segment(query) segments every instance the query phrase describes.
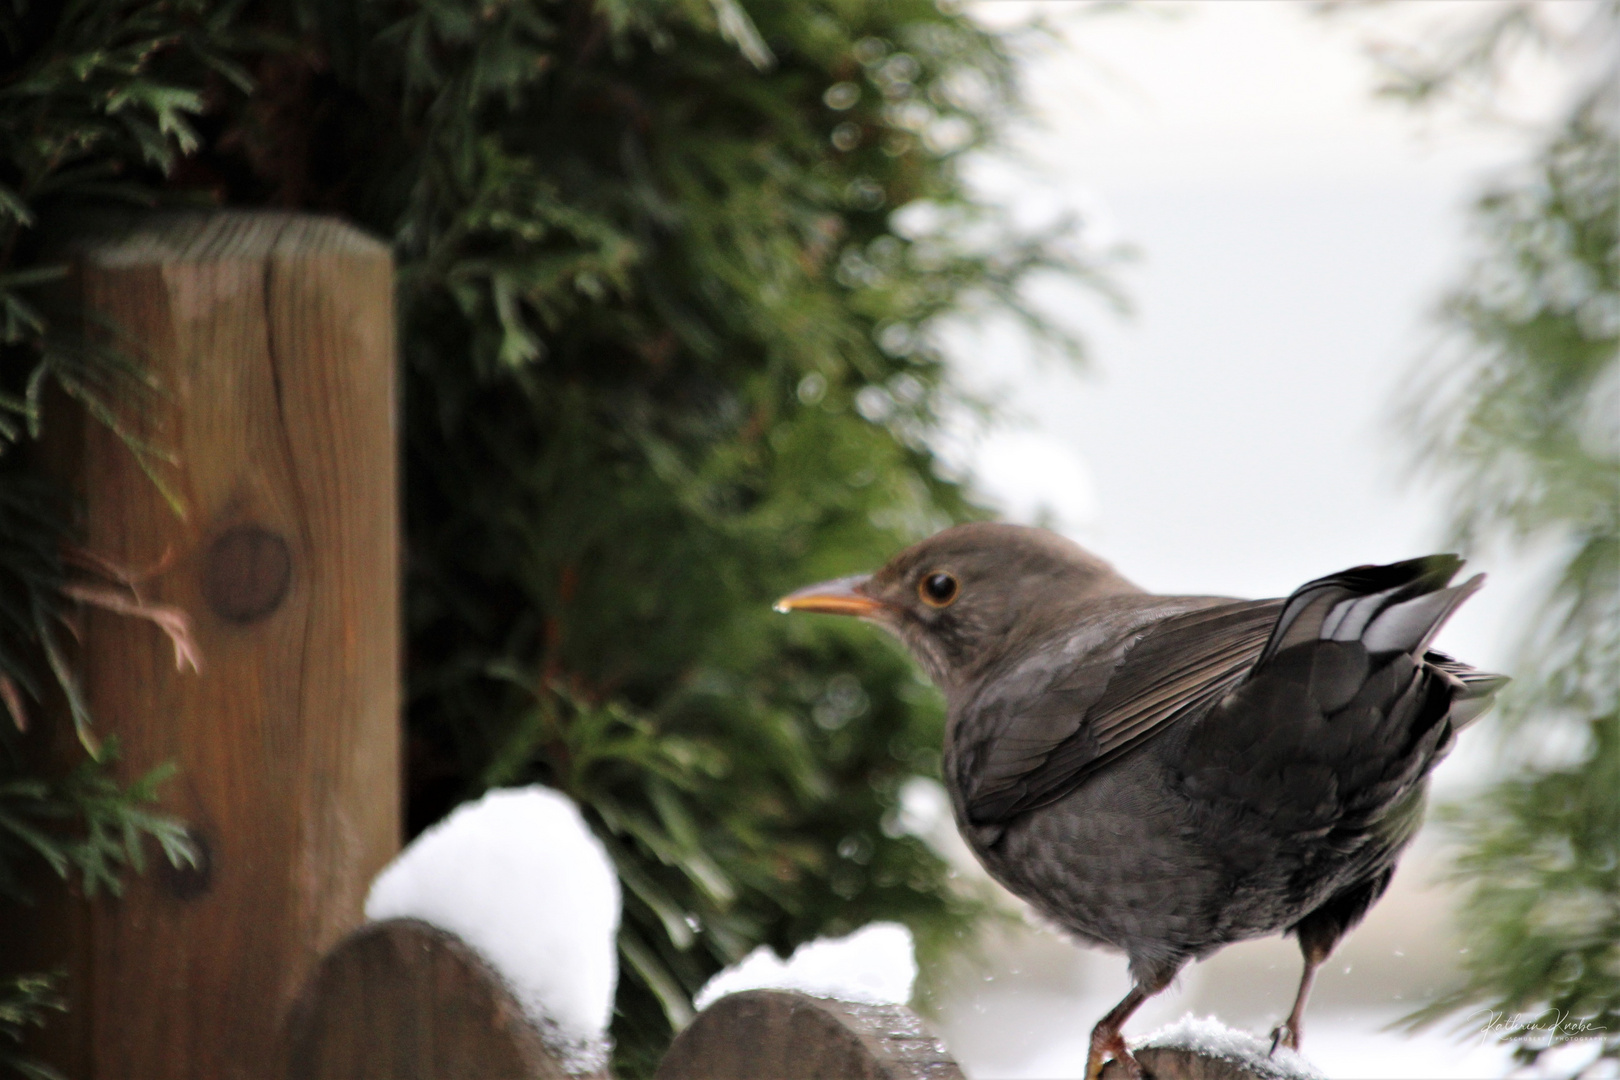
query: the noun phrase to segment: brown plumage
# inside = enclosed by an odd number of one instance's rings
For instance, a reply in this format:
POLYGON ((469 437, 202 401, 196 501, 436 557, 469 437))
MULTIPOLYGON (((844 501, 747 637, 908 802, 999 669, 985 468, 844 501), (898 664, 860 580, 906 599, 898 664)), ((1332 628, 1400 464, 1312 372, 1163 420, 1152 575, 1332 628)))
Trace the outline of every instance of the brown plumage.
POLYGON ((1148 595, 1078 546, 1045 530, 990 524, 954 527, 904 551, 875 573, 812 586, 782 599, 777 608, 855 615, 896 633, 945 694, 949 710, 943 775, 961 832, 993 877, 1081 940, 1125 951, 1135 986, 1094 1029, 1086 1076, 1095 1080, 1109 1054, 1140 1076, 1119 1029, 1142 1000, 1166 986, 1183 965, 1236 941, 1287 931, 1299 939, 1306 966, 1291 1014, 1274 1032, 1274 1042, 1297 1047, 1301 1015, 1315 969, 1386 888, 1399 854, 1419 825, 1428 774, 1450 747, 1455 730, 1482 713, 1505 678, 1476 671, 1427 648, 1436 630, 1484 579, 1449 585, 1462 561, 1447 555, 1354 569, 1310 582, 1285 599, 1252 601, 1148 595))

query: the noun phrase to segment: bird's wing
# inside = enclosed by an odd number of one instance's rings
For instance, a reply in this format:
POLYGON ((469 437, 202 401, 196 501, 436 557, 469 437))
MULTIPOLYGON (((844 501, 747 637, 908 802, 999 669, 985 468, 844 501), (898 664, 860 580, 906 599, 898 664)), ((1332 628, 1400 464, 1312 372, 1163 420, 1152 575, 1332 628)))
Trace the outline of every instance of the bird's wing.
POLYGON ((1061 798, 1097 769, 1182 717, 1203 712, 1231 690, 1254 665, 1276 627, 1283 600, 1204 602, 1192 610, 1176 610, 1123 637, 1115 647, 1086 654, 1031 699, 990 701, 981 706, 974 738, 965 741, 955 763, 969 821, 980 826, 1000 823, 1061 798))

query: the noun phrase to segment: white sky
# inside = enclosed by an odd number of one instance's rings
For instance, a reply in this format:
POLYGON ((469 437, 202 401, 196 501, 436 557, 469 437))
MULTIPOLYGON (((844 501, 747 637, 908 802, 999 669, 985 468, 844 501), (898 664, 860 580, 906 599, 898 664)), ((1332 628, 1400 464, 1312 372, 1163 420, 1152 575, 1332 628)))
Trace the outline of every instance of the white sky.
MULTIPOLYGON (((1365 36, 1400 33, 1480 8, 1474 0, 1383 7, 1383 19, 1324 19, 1291 0, 1202 0, 1099 15, 1083 4, 1002 0, 969 7, 987 21, 1012 25, 1040 12, 1061 37, 1038 50, 1025 70, 1039 126, 1013 139, 1022 161, 990 160, 974 171, 978 182, 1032 223, 1078 212, 1093 243, 1128 243, 1139 255, 1117 275, 1137 310, 1123 321, 1072 285, 1036 293, 1080 327, 1094 353, 1085 376, 1035 358, 1014 333, 995 327, 953 334, 950 345, 964 382, 1001 400, 1027 424, 982 443, 972 463, 984 487, 1015 518, 1030 519, 1044 505, 1067 530, 1151 590, 1258 596, 1283 594, 1312 577, 1360 563, 1390 561, 1436 550, 1443 537, 1440 501, 1409 485, 1411 443, 1394 425, 1395 404, 1432 332, 1427 314, 1464 265, 1464 209, 1486 175, 1527 152, 1522 131, 1465 122, 1451 113, 1429 118, 1372 97, 1376 74, 1360 48, 1365 36)), ((1502 662, 1527 571, 1496 561, 1496 581, 1464 610, 1440 643, 1479 663, 1502 662)), ((1563 90, 1546 72, 1532 72, 1515 93, 1534 113, 1563 90)))

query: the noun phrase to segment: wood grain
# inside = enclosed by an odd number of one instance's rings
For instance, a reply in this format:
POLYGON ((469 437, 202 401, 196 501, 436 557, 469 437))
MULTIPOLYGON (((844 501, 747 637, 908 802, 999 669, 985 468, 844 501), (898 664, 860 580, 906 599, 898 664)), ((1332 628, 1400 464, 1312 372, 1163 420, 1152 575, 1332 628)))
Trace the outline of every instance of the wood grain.
POLYGON ((853 1004, 784 991, 758 990, 732 994, 710 1005, 674 1041, 656 1073, 656 1080, 959 1080, 963 1075, 940 1041, 927 1032, 918 1016, 903 1006, 853 1004))
POLYGON ((401 919, 370 924, 348 936, 320 963, 292 1012, 288 1028, 287 1080, 564 1080, 568 1075, 497 975, 458 938, 420 921, 401 919))
MULTIPOLYGON (((1274 1067, 1258 1071, 1240 1062, 1211 1053, 1171 1047, 1139 1047, 1132 1050, 1145 1072, 1155 1080, 1311 1080, 1310 1076, 1300 1074, 1279 1064, 1274 1067)), ((1102 1072, 1102 1080, 1126 1080, 1127 1073, 1116 1061, 1108 1061, 1102 1072)))
POLYGON ((183 518, 164 500, 127 448, 97 423, 84 423, 81 442, 64 453, 83 489, 90 552, 146 577, 141 597, 187 611, 204 661, 202 675, 178 671, 169 641, 150 622, 90 610, 81 653, 98 735, 117 738, 125 780, 172 761, 181 771, 164 789, 163 806, 191 823, 208 860, 200 870, 133 877, 123 898, 89 903, 76 940, 61 943, 69 969, 68 1066, 83 1080, 260 1078, 278 1074, 279 1032, 288 1006, 319 957, 359 922, 367 883, 399 848, 400 643, 392 263, 386 247, 338 221, 290 214, 221 212, 146 216, 99 224, 66 241, 75 288, 107 342, 140 358, 161 389, 150 407, 124 419, 143 438, 176 456, 166 476, 185 507, 183 518))

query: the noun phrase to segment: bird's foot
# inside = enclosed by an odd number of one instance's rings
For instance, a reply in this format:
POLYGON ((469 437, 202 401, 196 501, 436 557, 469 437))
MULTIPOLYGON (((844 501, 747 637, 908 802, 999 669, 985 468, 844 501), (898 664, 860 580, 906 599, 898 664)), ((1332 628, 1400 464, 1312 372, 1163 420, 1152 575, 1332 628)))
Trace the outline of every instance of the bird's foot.
POLYGON ((1300 1037, 1297 1022, 1291 1018, 1284 1021, 1272 1030, 1271 1035, 1272 1042, 1268 1055, 1274 1055, 1279 1045, 1295 1051, 1299 1048, 1300 1037))
POLYGON ((1118 1063, 1128 1080, 1145 1080, 1145 1074, 1140 1064, 1128 1048, 1121 1032, 1117 1030, 1105 1031, 1100 1028, 1092 1032, 1085 1076, 1087 1080, 1101 1080, 1104 1064, 1110 1057, 1118 1063))

